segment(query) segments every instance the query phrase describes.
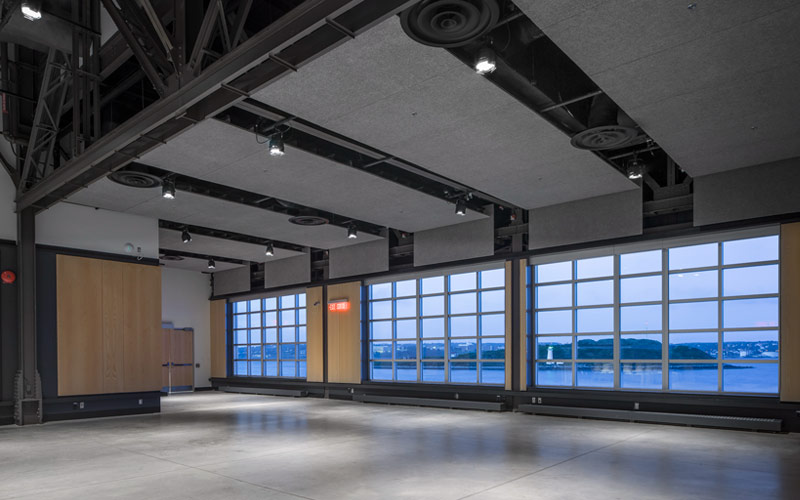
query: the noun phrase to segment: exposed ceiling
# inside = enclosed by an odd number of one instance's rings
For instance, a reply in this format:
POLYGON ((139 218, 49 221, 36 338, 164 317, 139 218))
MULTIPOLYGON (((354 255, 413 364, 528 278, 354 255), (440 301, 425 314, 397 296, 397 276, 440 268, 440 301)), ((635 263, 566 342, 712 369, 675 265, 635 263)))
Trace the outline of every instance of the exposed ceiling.
POLYGON ((201 272, 208 273, 224 271, 241 267, 243 265, 226 262, 216 261, 214 270, 209 270, 207 260, 188 257, 182 257, 182 260, 161 260, 160 264, 165 267, 201 272))
POLYGON ((298 226, 288 222, 289 216, 258 208, 187 192, 179 192, 174 200, 162 199, 160 189, 140 189, 121 186, 107 179, 103 179, 72 195, 68 201, 80 204, 192 225, 292 243, 315 248, 327 249, 380 239, 380 237, 360 232, 358 239, 347 239, 347 229, 330 225, 311 227, 298 226))
POLYGON ((709 0, 698 2, 647 2, 586 0, 569 2, 558 0, 517 0, 516 4, 575 62, 645 130, 690 175, 697 176, 800 156, 800 94, 797 90, 800 74, 800 4, 795 0, 709 0))
POLYGON ((216 120, 206 120, 142 157, 142 163, 219 184, 274 197, 388 227, 413 232, 484 218, 484 214, 473 211, 462 217, 455 214, 453 204, 357 169, 346 166, 308 152, 286 146, 286 155, 282 157, 268 156, 266 145, 257 143, 256 134, 216 120))
POLYGON ((260 101, 417 164, 428 169, 525 208, 532 208, 633 189, 637 186, 593 154, 573 148, 567 136, 442 49, 422 45, 409 38, 403 31, 397 18, 392 18, 253 95, 260 101))
POLYGON ((280 248, 274 248, 274 257, 265 257, 265 247, 261 245, 195 234, 192 235, 192 240, 188 243, 183 243, 180 231, 161 228, 159 232, 159 248, 181 252, 187 252, 215 257, 224 257, 253 262, 263 262, 268 259, 276 260, 303 254, 299 252, 280 248))

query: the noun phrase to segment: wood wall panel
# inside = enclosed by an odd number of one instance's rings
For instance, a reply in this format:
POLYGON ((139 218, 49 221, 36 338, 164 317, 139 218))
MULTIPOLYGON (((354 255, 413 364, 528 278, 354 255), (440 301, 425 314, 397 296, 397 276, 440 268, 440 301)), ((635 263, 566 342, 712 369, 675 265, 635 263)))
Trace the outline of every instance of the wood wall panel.
POLYGON ((781 280, 780 353, 780 401, 785 402, 800 402, 800 306, 800 244, 800 223, 782 224, 781 231, 781 280))
POLYGON ((58 396, 99 394, 104 392, 103 319, 103 270, 100 260, 57 255, 57 352, 58 396))
POLYGON ((519 323, 520 347, 518 355, 518 360, 520 368, 520 375, 519 388, 523 391, 527 389, 528 381, 528 370, 531 368, 528 366, 527 339, 527 260, 521 259, 519 267, 519 284, 520 308, 519 323))
POLYGON ((124 392, 149 391, 160 391, 161 383, 161 271, 159 267, 131 264, 125 264, 124 271, 125 290, 124 297, 125 316, 124 321, 124 392))
POLYGON ((505 264, 505 353, 505 390, 512 390, 512 382, 513 378, 512 365, 512 303, 512 271, 513 269, 511 261, 506 261, 505 264))
POLYGON ((98 261, 102 264, 103 318, 103 393, 114 393, 123 392, 124 388, 123 380, 124 368, 124 309, 123 305, 124 297, 124 268, 126 264, 112 261, 98 261))
POLYGON ((312 382, 324 382, 324 355, 323 316, 326 306, 323 302, 323 287, 314 287, 306 289, 307 327, 307 381, 312 382))
POLYGON ((343 383, 357 384, 362 382, 361 367, 361 282, 351 282, 328 286, 328 300, 345 299, 350 300, 350 309, 345 312, 333 312, 327 311, 328 325, 328 382, 343 383))
POLYGON ((227 376, 227 363, 226 340, 227 335, 226 328, 226 300, 215 300, 210 302, 211 364, 211 377, 218 378, 223 378, 227 376))

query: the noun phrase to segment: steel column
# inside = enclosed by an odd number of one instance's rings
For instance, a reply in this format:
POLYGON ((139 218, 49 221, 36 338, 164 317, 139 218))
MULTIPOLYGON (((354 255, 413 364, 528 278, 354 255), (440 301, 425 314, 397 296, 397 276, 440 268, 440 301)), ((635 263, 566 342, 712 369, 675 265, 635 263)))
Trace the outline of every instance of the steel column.
POLYGON ((32 207, 18 213, 18 259, 19 281, 18 279, 20 313, 19 318, 19 368, 15 378, 14 400, 15 404, 15 422, 19 425, 37 424, 42 422, 42 403, 41 384, 37 364, 36 325, 36 284, 35 212, 32 207))

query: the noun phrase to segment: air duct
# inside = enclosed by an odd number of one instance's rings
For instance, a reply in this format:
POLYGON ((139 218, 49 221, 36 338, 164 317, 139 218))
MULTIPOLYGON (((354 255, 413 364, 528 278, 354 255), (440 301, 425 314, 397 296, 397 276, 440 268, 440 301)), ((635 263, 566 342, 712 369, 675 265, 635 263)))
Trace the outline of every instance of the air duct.
POLYGON ((603 93, 598 95, 593 98, 588 119, 588 128, 572 137, 571 144, 578 149, 593 150, 605 150, 618 148, 628 145, 639 135, 639 131, 634 121, 624 113, 610 97, 603 93))
POLYGON ((498 22, 500 15, 500 8, 496 0, 423 0, 412 7, 403 12, 401 16, 401 25, 408 36, 420 43, 431 46, 450 48, 464 45, 480 37, 490 31, 498 22))

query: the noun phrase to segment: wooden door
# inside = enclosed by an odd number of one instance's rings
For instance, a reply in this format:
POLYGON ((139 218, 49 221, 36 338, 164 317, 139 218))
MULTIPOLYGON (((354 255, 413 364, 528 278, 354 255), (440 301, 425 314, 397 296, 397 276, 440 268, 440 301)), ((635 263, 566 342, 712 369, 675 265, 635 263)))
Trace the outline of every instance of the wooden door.
POLYGON ((194 382, 193 336, 193 331, 190 329, 175 329, 170 331, 170 392, 183 392, 193 390, 194 382))

